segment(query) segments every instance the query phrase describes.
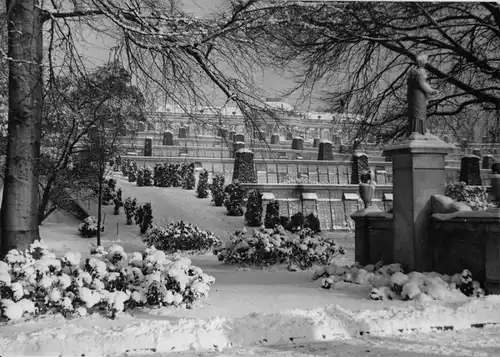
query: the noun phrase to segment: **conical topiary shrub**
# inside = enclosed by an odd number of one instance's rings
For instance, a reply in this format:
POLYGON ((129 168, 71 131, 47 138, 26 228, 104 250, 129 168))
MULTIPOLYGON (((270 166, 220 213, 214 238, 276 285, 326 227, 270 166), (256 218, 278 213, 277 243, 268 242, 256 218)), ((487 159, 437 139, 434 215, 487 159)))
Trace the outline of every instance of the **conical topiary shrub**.
POLYGON ((272 201, 267 204, 265 218, 264 223, 266 228, 274 228, 280 224, 280 218, 279 205, 278 201, 272 201))
POLYGON ((224 204, 228 212, 228 215, 233 216, 243 216, 243 209, 242 209, 245 192, 238 182, 236 182, 229 185, 225 187, 225 197, 224 204))
POLYGON ((183 188, 190 190, 194 189, 196 185, 195 168, 195 163, 191 163, 187 165, 185 173, 185 176, 183 188))
POLYGON ((142 168, 137 171, 136 185, 140 187, 144 186, 144 170, 142 168))
POLYGON ((197 197, 200 198, 204 198, 208 197, 208 172, 206 169, 202 169, 199 174, 199 179, 197 187, 197 197))
POLYGON ((247 225, 253 227, 261 226, 262 222, 263 203, 262 202, 262 193, 258 190, 254 190, 249 193, 248 200, 246 205, 245 220, 247 225))
POLYGON ((216 207, 217 206, 222 206, 224 202, 225 195, 224 190, 225 179, 223 175, 215 175, 212 180, 212 186, 211 190, 212 192, 212 199, 216 207))
POLYGON ((153 173, 150 167, 145 167, 143 170, 143 185, 146 186, 153 186, 153 173))

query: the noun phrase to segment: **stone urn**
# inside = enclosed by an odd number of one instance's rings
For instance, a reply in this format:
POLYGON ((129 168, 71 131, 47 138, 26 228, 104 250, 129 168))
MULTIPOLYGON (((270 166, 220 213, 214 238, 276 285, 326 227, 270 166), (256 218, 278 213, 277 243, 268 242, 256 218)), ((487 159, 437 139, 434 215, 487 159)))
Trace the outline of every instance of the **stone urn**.
POLYGON ((366 171, 361 173, 360 177, 359 190, 359 194, 365 206, 365 210, 371 207, 376 185, 375 181, 372 180, 372 176, 371 172, 366 172, 366 171))

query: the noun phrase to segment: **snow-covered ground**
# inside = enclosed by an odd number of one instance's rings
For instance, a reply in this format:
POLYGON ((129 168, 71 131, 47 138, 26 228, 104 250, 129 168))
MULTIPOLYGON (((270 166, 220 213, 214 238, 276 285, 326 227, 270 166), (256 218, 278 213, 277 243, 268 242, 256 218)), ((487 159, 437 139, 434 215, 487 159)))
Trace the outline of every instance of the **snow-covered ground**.
MULTIPOLYGON (((500 323, 500 298, 496 296, 477 299, 462 298, 449 301, 434 301, 424 304, 412 301, 373 301, 368 299, 370 287, 345 283, 336 283, 333 290, 320 289, 321 281, 312 281, 310 272, 288 272, 282 267, 271 269, 244 269, 223 265, 211 254, 190 257, 192 263, 216 279, 208 298, 202 300, 199 307, 189 310, 177 308, 146 309, 123 313, 115 321, 95 315, 66 321, 62 316, 42 317, 23 322, 10 323, 0 327, 0 355, 4 357, 14 355, 86 355, 153 356, 167 354, 185 356, 195 355, 228 357, 261 355, 269 357, 286 356, 406 356, 413 357, 436 356, 500 356, 500 328, 487 326, 481 329, 471 329, 471 324, 500 323), (454 331, 435 331, 436 327, 446 329, 453 327, 454 331)), ((226 217, 224 208, 213 207, 208 199, 200 200, 194 197, 196 192, 170 188, 138 188, 122 179, 117 182, 127 196, 137 197, 140 203, 151 202, 156 223, 183 219, 216 233, 224 239, 235 229, 243 227, 243 217, 226 217)), ((50 249, 58 253, 77 251, 88 254, 95 239, 84 239, 78 235, 77 224, 62 216, 57 216, 40 228, 42 237, 50 249)), ((105 248, 115 243, 122 245, 128 254, 146 248, 138 236, 138 226, 125 226, 123 211, 120 216, 112 216, 112 206, 105 207, 107 230, 102 242, 105 248)), ((348 251, 339 264, 353 264, 353 234, 335 233, 338 242, 348 251)))

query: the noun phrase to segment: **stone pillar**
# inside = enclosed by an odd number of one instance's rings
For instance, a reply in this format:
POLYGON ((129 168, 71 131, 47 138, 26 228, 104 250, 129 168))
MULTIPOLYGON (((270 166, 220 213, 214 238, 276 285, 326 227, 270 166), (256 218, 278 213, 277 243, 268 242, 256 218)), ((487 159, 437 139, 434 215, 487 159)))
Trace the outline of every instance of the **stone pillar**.
POLYGON ((151 138, 145 138, 144 145, 144 156, 152 156, 152 143, 153 139, 151 138))
POLYGON ((480 158, 475 155, 467 155, 461 158, 461 163, 459 180, 466 183, 468 185, 482 185, 481 179, 480 166, 480 158))
POLYGON ((318 147, 320 142, 320 138, 314 138, 313 143, 313 148, 314 148, 318 147))
POLYGON ((369 171, 370 169, 368 160, 368 156, 364 153, 356 153, 352 156, 351 163, 351 179, 350 184, 357 184, 361 183, 360 178, 363 171, 369 171))
POLYGON ((236 179, 240 183, 256 183, 257 181, 255 168, 254 161, 254 153, 248 149, 243 148, 236 151, 235 155, 233 175, 233 183, 236 179))
POLYGON ((245 141, 245 137, 243 133, 242 135, 241 133, 239 134, 235 134, 233 138, 233 140, 235 143, 238 142, 243 142, 245 141))
POLYGON ((286 140, 291 140, 293 139, 293 135, 292 132, 287 132, 286 135, 286 140))
POLYGON ((280 140, 280 138, 278 134, 274 134, 271 136, 271 140, 270 143, 273 144, 279 144, 280 140))
POLYGON ((403 140, 393 145, 385 146, 383 154, 393 158, 393 185, 394 261, 403 264, 406 271, 433 271, 433 255, 428 236, 428 230, 430 223, 430 196, 435 195, 444 195, 446 178, 445 165, 445 155, 453 151, 453 146, 434 136, 427 135, 422 139, 412 137, 403 140))
POLYGON ((293 138, 291 147, 293 151, 294 150, 303 150, 303 139, 300 137, 297 137, 293 138))
POLYGON ((187 138, 188 132, 188 128, 186 127, 180 127, 179 130, 178 138, 187 138))
POLYGON ((482 165, 482 169, 491 169, 493 164, 495 161, 493 155, 489 154, 484 156, 483 155, 482 165))
POLYGON ((317 160, 329 161, 333 161, 334 160, 333 151, 333 144, 329 141, 321 141, 319 144, 318 156, 317 160))
POLYGON ((236 152, 241 149, 244 149, 245 147, 245 143, 243 142, 238 141, 233 144, 233 156, 235 156, 236 152))
POLYGON ((171 131, 167 131, 163 133, 163 142, 162 140, 163 145, 169 146, 173 146, 174 144, 173 138, 173 134, 171 131))
POLYGON ((235 131, 230 131, 229 133, 228 140, 230 141, 234 141, 234 137, 236 133, 235 131))

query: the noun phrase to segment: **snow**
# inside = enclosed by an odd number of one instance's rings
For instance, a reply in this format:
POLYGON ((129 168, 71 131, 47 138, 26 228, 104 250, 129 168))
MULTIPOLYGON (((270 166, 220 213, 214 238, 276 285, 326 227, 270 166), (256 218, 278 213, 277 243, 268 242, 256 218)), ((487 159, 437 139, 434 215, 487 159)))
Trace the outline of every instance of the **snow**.
MULTIPOLYGON (((154 350, 156 354, 185 351, 183 355, 192 356, 194 350, 223 351, 216 354, 225 357, 246 355, 277 356, 304 356, 310 353, 325 355, 359 356, 372 355, 420 357, 433 355, 496 356, 500 347, 498 336, 500 329, 492 327, 477 331, 469 329, 472 324, 500 323, 500 296, 491 296, 470 299, 462 295, 429 301, 430 295, 440 293, 438 276, 414 273, 403 275, 396 264, 385 268, 390 276, 375 276, 373 267, 359 268, 352 278, 360 285, 332 280, 332 290, 320 289, 321 281, 312 281, 310 272, 287 272, 283 266, 270 269, 240 268, 223 265, 211 254, 190 256, 191 263, 216 280, 208 296, 194 310, 175 307, 135 310, 118 314, 115 321, 95 314, 86 316, 84 310, 78 311, 80 317, 68 320, 58 314, 14 322, 1 326, 0 353, 3 357, 18 355, 143 355, 154 350), (415 301, 369 301, 371 286, 379 279, 379 293, 387 294, 386 288, 391 284, 406 286, 406 278, 416 281, 429 278, 436 285, 426 285, 428 292, 420 292, 415 301), (443 329, 453 325, 454 331, 437 332, 436 327, 443 329)), ((58 222, 42 226, 42 235, 50 250, 65 257, 73 266, 88 257, 93 240, 78 237, 77 226, 65 227, 58 222)), ((108 231, 103 237, 104 248, 121 256, 129 256, 134 263, 129 267, 128 274, 137 274, 133 266, 142 264, 142 256, 132 254, 145 248, 137 237, 136 226, 120 226, 121 234, 108 231)), ((173 207, 179 205, 182 212, 191 198, 173 199, 167 197, 168 190, 178 193, 183 191, 165 188, 160 195, 145 187, 133 192, 133 186, 120 182, 125 197, 129 195, 152 201, 154 213, 162 219, 178 214, 173 207)), ((216 207, 204 207, 209 202, 196 200, 201 209, 192 207, 192 221, 203 229, 215 231, 213 225, 222 233, 242 224, 242 219, 222 217, 216 207)), ((35 312, 27 299, 10 304, 9 314, 15 315, 26 311, 35 312)), ((122 293, 107 296, 117 311, 121 311, 123 301, 129 295, 122 293)), ((100 292, 87 291, 81 293, 90 305, 100 292)), ((442 278, 458 284, 469 277, 458 275, 442 278)), ((165 254, 158 251, 147 258, 164 262, 165 254)), ((330 274, 348 273, 344 267, 330 267, 330 274)), ((108 215, 109 228, 124 217, 108 215)), ((137 301, 146 297, 141 291, 134 291, 130 296, 137 301)), ((69 282, 65 275, 60 275, 58 283, 62 288, 69 282)), ((201 285, 192 289, 201 296, 206 293, 201 285)), ((101 269, 99 260, 90 260, 97 270, 101 269)), ((178 268, 187 263, 187 259, 176 262, 178 268)), ((53 262, 49 259, 39 268, 45 268, 53 262)), ((103 283, 95 279, 91 282, 97 287, 103 283)), ((174 300, 179 298, 172 294, 165 298, 174 300)), ((346 256, 352 260, 352 248, 346 256)), ((0 282, 3 269, 0 264, 0 282)), ((195 194, 184 190, 184 194, 195 194)), ((350 262, 340 261, 342 265, 350 262)))

